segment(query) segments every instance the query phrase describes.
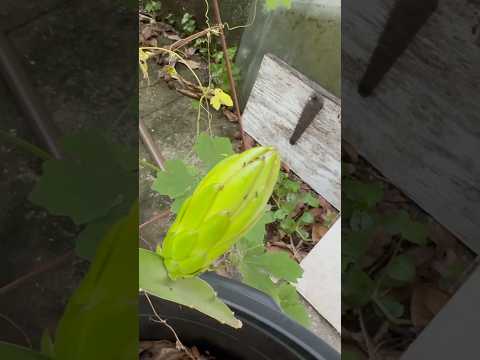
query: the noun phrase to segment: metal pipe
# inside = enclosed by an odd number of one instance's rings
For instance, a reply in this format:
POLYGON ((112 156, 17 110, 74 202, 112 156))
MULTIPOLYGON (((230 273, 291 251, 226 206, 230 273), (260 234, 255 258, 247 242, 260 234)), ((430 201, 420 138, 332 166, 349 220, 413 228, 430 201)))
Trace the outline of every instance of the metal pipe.
POLYGON ((164 159, 149 132, 142 119, 139 119, 139 129, 142 140, 144 144, 153 158, 155 162, 160 169, 164 171, 165 170, 164 163, 164 159))
POLYGON ((26 71, 22 64, 22 60, 8 37, 2 32, 0 32, 0 72, 17 101, 19 106, 25 117, 30 123, 39 139, 46 148, 55 158, 59 159, 63 158, 63 154, 57 142, 59 137, 59 131, 56 126, 52 123, 50 115, 39 95, 29 79, 26 71))
POLYGON ((219 4, 217 0, 212 0, 214 13, 216 22, 219 27, 220 39, 223 52, 226 69, 235 107, 235 112, 238 119, 243 145, 244 149, 247 143, 244 131, 239 102, 236 88, 236 84, 233 75, 231 62, 228 55, 228 47, 224 31, 219 4))

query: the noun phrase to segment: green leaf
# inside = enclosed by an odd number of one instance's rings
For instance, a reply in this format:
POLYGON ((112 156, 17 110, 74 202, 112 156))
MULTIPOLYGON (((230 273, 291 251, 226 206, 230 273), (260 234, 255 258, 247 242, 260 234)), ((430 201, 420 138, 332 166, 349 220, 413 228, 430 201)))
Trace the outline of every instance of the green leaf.
POLYGON ((350 219, 350 227, 355 231, 360 231, 369 229, 375 225, 375 221, 373 216, 366 212, 365 211, 355 210, 352 215, 350 219))
POLYGON ((354 261, 358 261, 364 255, 368 248, 369 243, 373 234, 374 233, 370 230, 352 231, 344 233, 342 239, 342 255, 346 256, 350 258, 354 261))
POLYGON ((348 179, 342 182, 342 189, 346 197, 358 204, 362 207, 366 208, 370 208, 374 207, 377 203, 383 199, 383 188, 381 183, 374 182, 370 183, 365 183, 352 179, 348 179))
POLYGON ((312 214, 309 212, 304 212, 300 218, 300 220, 299 218, 300 223, 305 224, 312 224, 314 222, 314 218, 312 214))
POLYGON ((30 349, 26 348, 0 341, 0 359, 11 360, 51 360, 53 359, 39 352, 36 352, 30 349))
POLYGON ((154 252, 143 249, 139 249, 139 288, 149 294, 193 308, 217 320, 222 323, 227 324, 235 328, 240 328, 242 324, 234 315, 232 311, 216 296, 215 292, 208 283, 197 277, 188 278, 172 281, 168 276, 161 257, 154 252))
POLYGON ((264 249, 264 239, 266 232, 266 225, 274 221, 273 213, 270 211, 266 211, 265 213, 258 221, 250 231, 246 233, 242 239, 236 245, 239 250, 243 256, 250 255, 257 255, 263 253, 264 249))
POLYGON ((245 262, 241 262, 239 267, 239 271, 242 276, 242 281, 246 284, 259 290, 269 295, 279 304, 279 299, 277 295, 277 290, 275 284, 271 279, 269 275, 257 267, 253 266, 245 262))
POLYGON ((49 332, 48 329, 45 329, 42 335, 41 342, 41 349, 42 353, 51 358, 55 358, 55 353, 54 344, 49 332))
POLYGON ((284 208, 281 208, 275 211, 273 217, 274 215, 275 220, 282 220, 286 218, 289 214, 284 208))
POLYGON ((267 252, 261 255, 245 257, 244 261, 245 263, 279 279, 283 279, 290 282, 294 283, 303 275, 303 270, 297 262, 291 259, 287 253, 282 251, 280 252, 267 252))
POLYGON ((282 184, 282 185, 287 191, 296 193, 297 192, 300 190, 300 183, 296 181, 291 180, 287 178, 286 178, 282 184))
POLYGON ((300 227, 296 229, 296 233, 305 241, 309 241, 310 240, 310 236, 309 232, 305 229, 301 227, 300 227))
POLYGON ((344 360, 359 360, 359 356, 358 353, 351 351, 344 351, 342 348, 341 359, 344 360))
POLYGON ((310 192, 307 192, 304 197, 304 199, 303 201, 308 205, 314 208, 316 208, 320 206, 320 201, 317 197, 313 196, 310 192))
POLYGON ((291 284, 283 283, 278 289, 278 296, 280 300, 280 305, 283 311, 292 318, 304 326, 310 328, 311 322, 305 307, 301 300, 299 295, 295 288, 291 284))
POLYGON ((129 170, 132 166, 128 159, 124 164, 119 157, 119 149, 107 141, 97 132, 89 131, 65 137, 61 144, 69 160, 48 160, 43 163, 43 174, 30 195, 30 199, 34 204, 44 207, 53 215, 68 216, 77 224, 85 224, 99 218, 106 216, 113 207, 128 201, 130 185, 137 180, 137 174, 129 170))
POLYGON ((392 298, 388 297, 384 297, 384 298, 378 300, 381 304, 381 305, 391 316, 395 318, 399 318, 403 316, 405 309, 403 305, 397 301, 392 298))
POLYGON ((387 273, 390 278, 400 281, 405 282, 409 282, 414 280, 416 273, 415 263, 411 257, 407 255, 399 255, 392 259, 392 260, 387 267, 387 273))
POLYGON ((280 7, 284 7, 288 9, 290 9, 292 4, 292 0, 266 0, 266 8, 269 12, 270 11, 274 10, 280 7))
POLYGON ((98 246, 101 241, 112 225, 112 218, 106 217, 92 222, 88 224, 86 228, 80 233, 76 239, 76 251, 77 255, 81 257, 90 261, 94 259, 96 252, 98 246))
POLYGON ((229 156, 234 154, 233 148, 231 143, 229 139, 225 137, 210 137, 207 133, 203 133, 199 135, 197 142, 194 147, 199 157, 208 169, 209 170, 219 162, 225 158, 229 156))
POLYGON ((428 238, 427 240, 428 229, 426 224, 412 220, 406 210, 400 210, 384 216, 382 221, 386 231, 392 235, 401 235, 405 239, 411 242, 422 246, 427 244, 428 238))
POLYGON ((295 232, 297 228, 297 223, 292 218, 288 217, 289 218, 284 219, 280 224, 281 229, 285 231, 286 233, 291 234, 295 232))
POLYGON ((342 299, 348 304, 355 307, 362 307, 370 302, 375 286, 373 281, 366 273, 362 271, 357 268, 353 268, 352 270, 348 271, 346 275, 342 277, 342 299))
POLYGON ((402 237, 411 242, 420 245, 426 245, 428 241, 427 237, 428 233, 428 229, 426 224, 418 222, 411 221, 409 225, 404 228, 402 232, 402 237))
POLYGON ((173 199, 183 196, 189 191, 193 190, 196 184, 196 177, 188 167, 180 160, 169 160, 165 162, 165 171, 158 172, 157 177, 152 186, 152 189, 162 195, 166 195, 173 199))
POLYGON ((132 256, 138 249, 138 206, 134 206, 127 217, 120 220, 113 226, 102 240, 88 272, 78 288, 70 299, 58 326, 55 338, 55 353, 58 359, 80 360, 91 359, 115 359, 124 360, 136 358, 138 350, 138 302, 137 273, 138 265, 136 256, 132 256))
POLYGON ((174 214, 178 214, 184 202, 193 194, 194 190, 194 188, 192 188, 192 189, 188 191, 180 196, 176 197, 171 206, 171 210, 174 214))

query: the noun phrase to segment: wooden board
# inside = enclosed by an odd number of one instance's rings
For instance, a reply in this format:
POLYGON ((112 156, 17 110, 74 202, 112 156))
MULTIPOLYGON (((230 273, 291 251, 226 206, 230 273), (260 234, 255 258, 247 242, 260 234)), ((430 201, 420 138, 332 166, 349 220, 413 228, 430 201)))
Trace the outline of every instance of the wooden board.
POLYGON ((433 14, 406 51, 398 60, 371 97, 363 98, 357 93, 358 82, 363 75, 395 0, 371 0, 367 6, 361 1, 350 0, 342 2, 343 72, 342 95, 343 101, 342 136, 391 181, 406 193, 437 220, 458 236, 475 252, 480 253, 480 240, 478 236, 478 229, 480 222, 480 65, 480 47, 472 28, 479 21, 475 13, 480 11, 480 2, 467 0, 443 0, 439 2, 439 9, 433 14))
POLYGON ((279 151, 284 162, 304 181, 339 210, 341 205, 341 190, 340 186, 341 178, 341 132, 340 117, 341 107, 339 99, 329 93, 274 56, 267 54, 263 59, 259 73, 247 103, 243 117, 244 130, 262 145, 274 145, 279 151), (303 109, 308 99, 315 91, 324 97, 324 106, 311 125, 295 145, 290 145, 289 140, 300 117, 303 109))
POLYGON ((458 292, 419 336, 402 357, 401 360, 433 359, 437 360, 466 359, 471 359, 478 358, 478 327, 480 323, 480 312, 478 309, 480 302, 480 293, 479 289, 480 279, 480 268, 477 268, 458 292))
POLYGON ((339 332, 341 331, 341 219, 338 219, 335 223, 306 257, 301 263, 304 273, 297 285, 297 289, 302 296, 339 332))

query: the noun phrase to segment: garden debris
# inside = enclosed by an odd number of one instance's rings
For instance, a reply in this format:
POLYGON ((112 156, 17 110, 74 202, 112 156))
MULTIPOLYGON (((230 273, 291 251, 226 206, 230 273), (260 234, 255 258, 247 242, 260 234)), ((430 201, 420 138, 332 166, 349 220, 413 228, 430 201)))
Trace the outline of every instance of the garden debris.
MULTIPOLYGON (((346 279, 342 287, 342 333, 356 333, 364 325, 364 333, 377 334, 370 340, 375 350, 375 359, 397 359, 444 306, 460 285, 476 256, 452 234, 440 225, 379 173, 348 144, 343 144, 342 169, 349 169, 343 172, 342 201, 343 218, 342 243, 342 279, 346 279), (364 317, 363 325, 359 315, 360 311, 364 317)), ((364 336, 351 338, 357 347, 371 355, 364 336)))
POLYGON ((157 341, 140 341, 139 360, 215 360, 216 358, 209 355, 208 352, 202 354, 196 346, 188 348, 188 353, 178 348, 174 343, 167 340, 161 340, 157 341))

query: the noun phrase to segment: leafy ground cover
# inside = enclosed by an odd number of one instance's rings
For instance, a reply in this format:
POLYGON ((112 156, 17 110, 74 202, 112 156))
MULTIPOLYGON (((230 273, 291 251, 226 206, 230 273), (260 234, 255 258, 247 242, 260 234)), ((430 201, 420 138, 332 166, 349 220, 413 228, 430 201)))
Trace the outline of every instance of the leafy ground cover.
POLYGON ((397 359, 448 301, 461 284, 475 261, 474 254, 449 232, 433 219, 379 173, 348 144, 343 144, 342 200, 343 206, 342 225, 342 336, 345 355, 348 359, 376 358, 381 359, 397 359))

